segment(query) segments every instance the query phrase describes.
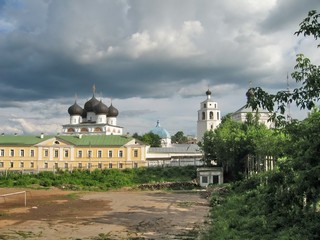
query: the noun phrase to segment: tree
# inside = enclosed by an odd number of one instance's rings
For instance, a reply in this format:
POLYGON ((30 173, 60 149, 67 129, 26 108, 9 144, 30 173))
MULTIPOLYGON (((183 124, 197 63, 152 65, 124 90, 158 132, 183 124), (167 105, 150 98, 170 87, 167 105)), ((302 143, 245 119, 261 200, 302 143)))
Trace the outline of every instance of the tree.
POLYGON ((151 132, 147 133, 142 136, 142 141, 147 144, 151 146, 152 147, 161 147, 161 140, 160 136, 151 132))
MULTIPOLYGON (((275 105, 279 105, 273 115, 274 119, 278 110, 281 115, 277 117, 285 126, 283 130, 289 140, 286 146, 285 156, 286 160, 283 165, 283 169, 293 171, 294 175, 289 185, 284 189, 290 189, 299 200, 301 205, 305 198, 304 208, 308 210, 312 208, 314 213, 316 204, 320 199, 320 159, 319 155, 320 151, 320 142, 319 138, 320 134, 319 128, 320 124, 320 114, 316 111, 312 113, 308 118, 302 121, 295 121, 291 123, 284 123, 283 121, 287 103, 294 103, 302 109, 306 109, 310 110, 314 108, 316 104, 320 99, 320 67, 311 63, 311 61, 302 54, 298 54, 296 60, 294 71, 291 75, 301 87, 295 88, 292 92, 284 91, 280 91, 275 94, 270 94, 259 88, 253 88, 249 90, 252 96, 248 100, 248 104, 255 110, 258 106, 266 108, 270 111, 274 110, 275 105)), ((294 34, 298 36, 302 34, 306 37, 311 36, 316 40, 320 37, 320 24, 318 20, 320 16, 314 9, 308 13, 308 16, 300 24, 300 29, 294 34)), ((316 47, 320 47, 319 43, 316 47)))
POLYGON ((152 147, 161 147, 161 138, 157 135, 151 132, 150 132, 141 136, 136 133, 133 134, 132 137, 137 139, 152 147))
MULTIPOLYGON (((270 94, 259 87, 249 89, 249 93, 253 96, 248 98, 248 105, 252 106, 253 109, 260 107, 267 109, 271 112, 274 112, 272 118, 277 120, 283 124, 284 114, 286 109, 287 103, 294 103, 302 109, 306 109, 311 110, 320 99, 320 67, 311 63, 311 61, 302 54, 298 54, 296 60, 295 71, 291 74, 292 78, 303 86, 296 88, 292 92, 286 91, 279 91, 275 94, 270 94), (275 105, 278 105, 275 112, 275 105), (277 112, 281 114, 277 116, 277 112)), ((303 20, 300 24, 300 29, 294 34, 298 36, 302 34, 305 36, 313 36, 316 41, 320 36, 320 24, 318 20, 320 16, 314 9, 308 13, 308 17, 303 20)), ((318 47, 320 47, 319 43, 318 47)))
POLYGON ((173 143, 177 143, 181 144, 189 142, 188 141, 188 139, 185 135, 184 137, 184 133, 182 131, 178 131, 176 134, 171 137, 172 144, 173 143))
POLYGON ((211 161, 213 160, 220 166, 222 166, 226 175, 226 179, 233 180, 238 180, 248 171, 247 160, 250 155, 263 159, 267 156, 271 156, 275 158, 282 153, 281 148, 283 140, 277 131, 271 129, 267 129, 265 125, 260 124, 256 121, 247 121, 243 123, 233 121, 230 117, 226 117, 216 130, 212 131, 207 131, 204 135, 203 141, 200 145, 203 152, 203 160, 206 165, 211 165, 211 161))

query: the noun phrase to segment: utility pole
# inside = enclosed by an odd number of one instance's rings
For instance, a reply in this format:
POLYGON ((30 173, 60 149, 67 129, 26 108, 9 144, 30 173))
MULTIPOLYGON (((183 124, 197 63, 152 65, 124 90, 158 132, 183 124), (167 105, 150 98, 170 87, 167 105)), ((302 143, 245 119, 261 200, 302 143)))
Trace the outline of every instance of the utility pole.
MULTIPOLYGON (((290 103, 291 102, 287 101, 287 114, 286 118, 287 122, 291 122, 291 116, 290 107, 290 103)), ((290 93, 289 82, 288 72, 287 74, 287 93, 290 93)))

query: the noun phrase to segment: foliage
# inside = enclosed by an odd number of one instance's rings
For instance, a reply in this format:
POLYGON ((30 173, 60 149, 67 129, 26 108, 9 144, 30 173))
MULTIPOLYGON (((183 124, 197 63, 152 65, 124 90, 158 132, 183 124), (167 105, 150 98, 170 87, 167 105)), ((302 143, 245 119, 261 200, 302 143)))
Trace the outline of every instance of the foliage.
POLYGON ((171 141, 172 143, 176 143, 181 144, 186 143, 188 142, 188 138, 185 136, 184 135, 183 131, 178 131, 176 134, 171 137, 171 141))
MULTIPOLYGON (((270 112, 274 112, 273 119, 278 119, 282 125, 285 118, 284 115, 286 109, 287 103, 294 103, 302 109, 306 109, 311 110, 320 99, 320 66, 312 64, 310 60, 302 54, 298 54, 296 60, 295 71, 291 74, 292 78, 296 80, 297 83, 301 84, 301 87, 295 88, 292 92, 286 91, 280 91, 275 94, 269 94, 259 87, 248 90, 254 95, 248 99, 248 104, 254 108, 261 107, 268 109, 270 112), (277 106, 276 110, 274 113, 275 106, 277 106)), ((308 17, 303 20, 300 24, 300 29, 295 34, 299 36, 301 33, 305 36, 313 36, 316 41, 320 36, 320 25, 318 21, 320 14, 313 10, 309 12, 308 17)))
POLYGON ((139 140, 152 147, 161 147, 161 139, 158 135, 151 132, 150 132, 140 136, 137 133, 133 134, 133 137, 139 140))
POLYGON ((225 172, 230 179, 240 179, 246 169, 245 157, 249 155, 260 156, 271 156, 276 157, 281 156, 282 151, 281 151, 285 136, 278 131, 271 129, 267 129, 264 124, 259 124, 255 119, 249 116, 245 123, 234 122, 230 117, 225 118, 215 131, 207 131, 204 135, 203 141, 200 145, 204 154, 203 159, 206 165, 210 165, 212 160, 215 160, 218 165, 223 167, 225 172))
POLYGON ((103 190, 116 189, 124 187, 130 187, 144 183, 165 182, 175 182, 190 181, 196 178, 196 167, 192 166, 187 166, 185 167, 165 167, 145 168, 123 169, 124 170, 116 169, 103 169, 101 170, 97 169, 91 172, 87 170, 61 171, 56 173, 50 172, 41 172, 37 174, 24 174, 16 172, 9 172, 7 176, 0 176, 0 187, 33 187, 37 186, 42 187, 49 187, 53 186, 75 190, 103 190))
POLYGON ((320 235, 320 212, 306 211, 302 210, 300 199, 296 198, 295 190, 287 186, 292 186, 293 174, 288 175, 281 171, 275 171, 256 175, 251 178, 237 182, 231 185, 231 191, 227 192, 214 192, 211 198, 211 204, 212 208, 211 213, 212 223, 209 230, 202 239, 300 239, 319 239, 320 235))
MULTIPOLYGON (((227 196, 213 196, 212 221, 212 225, 204 239, 312 239, 320 239, 320 211, 319 207, 320 197, 320 163, 319 159, 320 147, 320 128, 320 114, 319 110, 313 110, 306 120, 286 122, 280 130, 285 137, 282 160, 278 162, 277 168, 273 171, 263 173, 233 184, 232 189, 227 196), (215 204, 218 198, 220 204, 215 204)), ((302 109, 314 109, 315 103, 319 101, 320 95, 320 67, 312 64, 310 60, 299 53, 297 57, 297 64, 294 71, 291 75, 302 86, 293 90, 293 92, 281 91, 275 94, 268 94, 260 88, 250 89, 253 94, 248 100, 248 104, 254 108, 263 107, 273 111, 274 106, 278 106, 276 110, 281 114, 278 120, 283 122, 286 104, 293 102, 302 109)), ((316 40, 320 37, 320 24, 318 20, 320 16, 316 11, 310 11, 307 18, 300 24, 300 28, 295 35, 313 36, 316 40)), ((277 116, 275 111, 273 117, 277 116)))

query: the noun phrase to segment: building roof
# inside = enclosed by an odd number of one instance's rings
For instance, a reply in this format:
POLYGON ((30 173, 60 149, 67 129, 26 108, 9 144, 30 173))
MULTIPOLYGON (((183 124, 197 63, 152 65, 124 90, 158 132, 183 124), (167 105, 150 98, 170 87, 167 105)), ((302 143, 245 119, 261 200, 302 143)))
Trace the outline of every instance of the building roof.
POLYGON ((173 147, 150 147, 148 151, 150 153, 200 153, 200 149, 198 145, 196 144, 175 144, 171 146, 173 147))
POLYGON ((47 140, 51 138, 55 138, 58 140, 64 141, 76 146, 122 146, 128 143, 135 138, 118 135, 84 135, 80 136, 72 135, 73 136, 67 135, 61 135, 57 136, 49 135, 44 135, 42 139, 40 136, 15 135, 2 135, 0 138, 0 145, 13 145, 11 146, 27 145, 31 146, 42 142, 47 140))
POLYGON ((48 139, 52 138, 54 136, 43 136, 43 138, 39 137, 41 136, 17 135, 1 135, 0 138, 0 145, 33 145, 39 143, 48 139))
POLYGON ((121 135, 83 135, 80 137, 75 135, 69 136, 71 135, 61 135, 57 137, 57 138, 68 142, 77 146, 121 146, 126 144, 130 142, 134 138, 121 135))
MULTIPOLYGON (((256 111, 257 110, 253 111, 251 107, 247 107, 247 105, 245 105, 239 109, 232 114, 233 115, 239 113, 252 113, 256 111)), ((259 113, 269 113, 269 111, 260 107, 257 108, 257 109, 259 113)))

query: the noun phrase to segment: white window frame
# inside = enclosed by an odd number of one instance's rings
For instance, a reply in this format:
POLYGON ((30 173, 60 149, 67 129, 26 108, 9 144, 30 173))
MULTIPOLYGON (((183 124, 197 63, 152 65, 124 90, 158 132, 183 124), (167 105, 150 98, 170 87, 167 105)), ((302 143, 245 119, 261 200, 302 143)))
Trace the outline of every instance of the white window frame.
POLYGON ((108 150, 108 157, 111 158, 113 157, 113 151, 112 150, 108 150))
POLYGON ((69 149, 64 149, 64 157, 67 158, 69 157, 69 149))
POLYGON ((121 158, 123 157, 123 150, 119 150, 118 153, 118 157, 121 158))
POLYGON ((97 153, 97 158, 102 158, 103 156, 103 151, 102 150, 98 150, 97 153))
POLYGON ((83 151, 82 150, 78 150, 77 155, 78 158, 82 158, 83 156, 83 151))

